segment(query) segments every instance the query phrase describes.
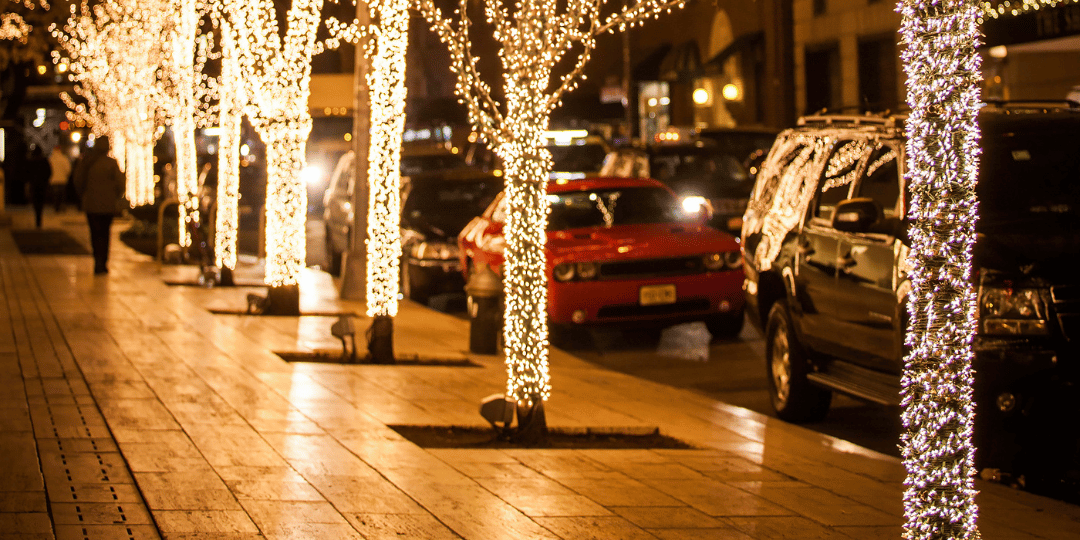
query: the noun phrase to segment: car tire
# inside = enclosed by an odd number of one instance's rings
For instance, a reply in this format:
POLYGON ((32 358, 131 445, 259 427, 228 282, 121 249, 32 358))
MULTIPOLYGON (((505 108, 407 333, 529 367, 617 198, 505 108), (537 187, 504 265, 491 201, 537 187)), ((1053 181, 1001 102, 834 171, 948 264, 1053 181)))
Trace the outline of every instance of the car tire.
POLYGON ((744 311, 740 309, 739 311, 714 315, 704 321, 713 339, 733 339, 738 337, 744 327, 745 319, 744 311))
POLYGON ((811 422, 823 419, 827 413, 830 405, 832 392, 812 385, 807 377, 810 367, 798 342, 786 304, 782 301, 777 301, 771 308, 766 328, 765 346, 766 372, 772 405, 778 417, 783 420, 795 423, 811 422))

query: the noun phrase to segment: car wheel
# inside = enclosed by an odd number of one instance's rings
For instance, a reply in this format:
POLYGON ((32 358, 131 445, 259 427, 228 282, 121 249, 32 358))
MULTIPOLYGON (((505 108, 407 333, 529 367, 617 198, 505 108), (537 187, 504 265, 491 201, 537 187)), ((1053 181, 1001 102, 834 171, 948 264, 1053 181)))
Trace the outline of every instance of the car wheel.
POLYGON ((704 321, 710 333, 714 339, 732 339, 738 337, 743 328, 745 320, 744 312, 740 309, 738 312, 726 313, 714 315, 704 321))
POLYGON ((827 413, 831 400, 831 392, 812 385, 807 378, 809 365, 797 340, 787 308, 783 301, 777 301, 770 311, 766 330, 765 351, 767 366, 767 375, 772 405, 778 417, 786 421, 798 423, 815 421, 824 418, 827 413))
POLYGON ((413 275, 413 268, 407 261, 402 261, 401 265, 402 285, 402 292, 403 296, 423 305, 427 305, 429 299, 431 295, 429 284, 425 283, 413 275))

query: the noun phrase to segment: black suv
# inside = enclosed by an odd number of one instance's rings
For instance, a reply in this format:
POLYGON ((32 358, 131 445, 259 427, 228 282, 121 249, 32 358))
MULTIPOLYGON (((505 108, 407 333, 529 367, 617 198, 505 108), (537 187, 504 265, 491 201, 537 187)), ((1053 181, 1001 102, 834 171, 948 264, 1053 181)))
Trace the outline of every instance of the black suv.
MULTIPOLYGON (((781 419, 798 422, 818 420, 828 412, 832 390, 882 404, 898 404, 907 320, 908 266, 906 166, 903 116, 811 116, 778 136, 755 183, 742 226, 747 314, 765 336, 767 371, 774 408, 781 419)), ((1075 104, 987 104, 980 113, 982 154, 977 188, 978 214, 974 280, 978 296, 979 323, 974 345, 977 462, 980 468, 999 469, 1033 482, 1048 478, 1080 485, 1080 400, 1077 345, 1080 340, 1080 274, 1076 265, 1080 251, 1080 111, 1075 104)))

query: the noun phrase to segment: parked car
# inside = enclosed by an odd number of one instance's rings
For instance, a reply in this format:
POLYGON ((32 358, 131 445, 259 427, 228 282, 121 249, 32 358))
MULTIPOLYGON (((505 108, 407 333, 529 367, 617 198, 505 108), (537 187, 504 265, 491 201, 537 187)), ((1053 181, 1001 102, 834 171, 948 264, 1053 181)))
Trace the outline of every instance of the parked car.
POLYGON ((459 292, 465 287, 457 238, 461 230, 490 204, 503 188, 502 178, 491 174, 468 170, 459 170, 418 174, 403 178, 401 227, 403 254, 401 264, 403 296, 425 304, 433 294, 459 292))
MULTIPOLYGON (((745 262, 747 312, 752 323, 764 332, 768 380, 773 405, 779 418, 795 422, 814 421, 827 414, 833 390, 881 404, 899 404, 907 322, 906 297, 909 290, 907 220, 909 210, 903 117, 815 116, 780 134, 760 172, 744 218, 742 248, 745 262), (868 218, 850 221, 853 208, 868 218)), ((1080 481, 1080 380, 1077 347, 1080 337, 1080 283, 1075 264, 1080 241, 1080 107, 1063 105, 999 104, 984 107, 979 118, 982 149, 977 190, 979 209, 972 284, 977 288, 979 317, 974 346, 977 464, 1024 476, 1029 486, 1037 482, 1080 481)))
POLYGON ((738 235, 742 224, 742 218, 753 184, 753 180, 739 159, 709 140, 695 140, 687 142, 657 144, 644 148, 622 148, 609 153, 600 172, 601 176, 654 178, 669 186, 681 199, 688 211, 701 211, 713 227, 738 235))
MULTIPOLYGON (((328 271, 333 275, 340 275, 342 254, 349 248, 354 214, 352 202, 355 182, 354 153, 349 151, 340 158, 331 177, 330 184, 324 197, 324 218, 327 254, 329 261, 328 271)), ((481 173, 467 166, 461 156, 445 149, 411 146, 404 149, 401 161, 402 183, 403 189, 410 184, 410 179, 426 177, 433 183, 440 178, 454 178, 490 181, 491 175, 481 173)), ((407 238, 429 237, 434 230, 421 230, 407 238)), ((425 285, 405 282, 403 286, 418 285, 416 292, 422 299, 422 291, 426 289, 425 285)), ((485 206, 481 205, 476 208, 468 207, 461 210, 471 213, 469 218, 485 206)), ((403 222, 417 219, 403 214, 403 222)), ((446 232, 449 238, 453 238, 458 230, 446 232)), ((431 215, 426 218, 437 221, 442 218, 431 215)), ((457 256, 448 256, 445 260, 456 261, 457 256)), ((454 211, 458 209, 450 208, 445 210, 454 211)))
MULTIPOLYGON (((705 321, 714 336, 736 336, 743 326, 742 272, 738 244, 732 236, 704 225, 696 214, 686 214, 671 189, 652 179, 594 178, 548 182, 550 211, 547 235, 548 313, 551 324, 557 327, 618 323, 647 323, 656 325, 695 320, 705 321)), ((501 274, 506 200, 501 193, 485 211, 464 228, 458 238, 463 268, 476 271, 486 265, 501 274)))

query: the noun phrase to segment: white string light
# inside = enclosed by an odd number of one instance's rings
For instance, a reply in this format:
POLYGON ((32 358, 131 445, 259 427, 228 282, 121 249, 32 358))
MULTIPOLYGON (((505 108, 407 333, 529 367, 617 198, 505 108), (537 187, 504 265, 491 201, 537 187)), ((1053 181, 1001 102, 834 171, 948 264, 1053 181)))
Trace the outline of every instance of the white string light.
POLYGON ((215 231, 215 263, 218 268, 234 270, 237 259, 237 235, 239 223, 239 175, 242 113, 245 101, 241 69, 237 57, 235 36, 227 17, 221 16, 218 22, 221 44, 221 73, 218 86, 219 103, 218 112, 220 131, 218 146, 218 183, 216 197, 217 205, 215 231))
MULTIPOLYGON (((7 40, 18 41, 25 44, 33 26, 26 21, 21 14, 13 12, 0 13, 0 40, 7 40)), ((16 4, 20 4, 27 9, 32 10, 39 7, 47 11, 50 7, 49 4, 44 0, 35 1, 31 0, 23 0, 19 2, 15 0, 3 0, 0 3, 10 2, 16 4)))
POLYGON ((361 44, 372 65, 367 75, 369 93, 371 134, 369 147, 367 176, 369 187, 367 229, 366 303, 368 316, 393 316, 397 314, 401 250, 400 225, 400 154, 405 121, 405 105, 407 90, 405 83, 405 67, 408 42, 409 0, 381 0, 369 4, 371 26, 344 25, 332 18, 328 23, 331 33, 330 46, 336 46, 338 41, 343 40, 361 44))
POLYGON ((901 14, 902 57, 907 75, 907 100, 911 110, 906 126, 909 187, 912 195, 909 213, 911 243, 908 348, 902 380, 902 454, 907 473, 904 501, 906 519, 904 537, 908 540, 978 539, 974 481, 974 448, 971 441, 974 410, 972 395, 972 341, 977 329, 975 295, 971 282, 977 206, 975 192, 979 154, 977 115, 980 105, 980 58, 976 51, 979 41, 979 4, 974 0, 904 0, 897 6, 901 14))
POLYGON ((1016 16, 1037 11, 1042 9, 1073 4, 1080 3, 1080 0, 997 0, 989 2, 981 2, 980 11, 977 22, 981 23, 987 18, 995 19, 1016 16))
POLYGON ((266 145, 267 169, 266 229, 266 283, 273 287, 296 285, 305 262, 306 187, 301 176, 305 163, 305 145, 313 124, 308 109, 310 59, 322 49, 316 40, 323 0, 293 0, 286 16, 287 30, 283 41, 279 35, 275 6, 273 0, 225 0, 225 12, 232 22, 236 38, 236 51, 248 98, 247 115, 266 145))
POLYGON ((469 120, 482 142, 488 143, 505 164, 507 211, 503 276, 505 309, 504 338, 508 374, 507 395, 528 408, 548 397, 550 390, 548 359, 546 236, 548 205, 545 195, 551 160, 544 136, 552 109, 559 105, 562 95, 576 87, 600 33, 633 26, 683 3, 679 0, 640 0, 605 18, 600 15, 606 0, 523 0, 514 3, 511 10, 502 0, 489 0, 485 5, 485 15, 500 46, 505 104, 494 101, 490 87, 479 74, 469 38, 468 0, 460 0, 452 23, 431 0, 418 0, 418 8, 451 53, 451 69, 457 76, 456 92, 467 108, 469 120), (575 47, 581 48, 571 69, 551 86, 553 67, 575 47))
POLYGON ((191 239, 186 224, 189 217, 198 222, 199 205, 194 195, 198 192, 197 155, 195 140, 196 117, 199 106, 197 95, 202 62, 196 62, 199 22, 205 8, 204 2, 197 0, 165 0, 160 6, 171 14, 171 23, 164 34, 158 101, 164 117, 163 122, 171 126, 176 156, 176 186, 179 203, 179 246, 186 247, 190 245, 191 239))
MULTIPOLYGON (((153 144, 157 137, 155 118, 157 79, 160 52, 156 45, 165 27, 164 10, 152 2, 129 0, 108 0, 91 5, 84 0, 80 5, 71 5, 69 18, 63 29, 53 27, 52 31, 65 55, 72 78, 76 83, 76 92, 86 100, 86 104, 77 104, 66 93, 60 96, 69 107, 68 116, 70 121, 86 123, 98 135, 111 135, 113 154, 121 164, 127 178, 126 195, 133 206, 153 203, 153 144)), ((60 62, 61 52, 53 51, 54 62, 60 62)))

